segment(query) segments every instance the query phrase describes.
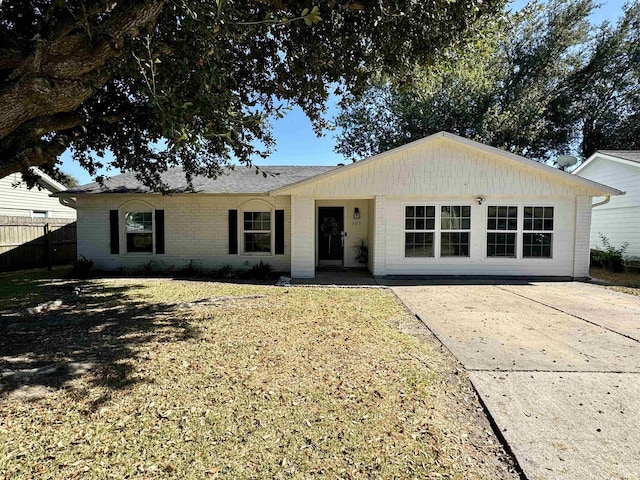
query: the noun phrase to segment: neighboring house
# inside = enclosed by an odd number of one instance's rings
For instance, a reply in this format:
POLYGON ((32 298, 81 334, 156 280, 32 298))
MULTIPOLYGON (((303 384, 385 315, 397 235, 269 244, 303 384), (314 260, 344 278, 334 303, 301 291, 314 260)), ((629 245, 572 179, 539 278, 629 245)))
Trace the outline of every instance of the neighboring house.
POLYGON ((76 216, 76 210, 68 205, 63 205, 59 198, 50 197, 51 193, 56 193, 66 190, 66 187, 39 170, 33 167, 32 171, 39 177, 38 183, 41 188, 35 187, 29 190, 23 181, 21 173, 14 173, 0 179, 0 217, 60 218, 75 220, 76 216))
POLYGON ((589 237, 592 197, 622 194, 618 190, 488 146, 443 132, 344 167, 261 167, 267 178, 243 167, 215 179, 194 178, 194 193, 184 193, 186 185, 182 171, 176 168, 163 176, 175 193, 165 196, 151 193, 128 173, 109 178, 104 185, 90 184, 56 195, 76 199, 78 212, 78 252, 103 269, 139 266, 151 262, 179 267, 193 263, 206 269, 228 264, 236 267, 249 266, 263 260, 279 271, 290 271, 293 277, 313 277, 317 266, 330 265, 358 266, 353 248, 366 237, 369 248, 368 267, 374 275, 472 275, 588 277, 589 237))
POLYGON ((607 184, 626 192, 625 196, 613 198, 595 198, 594 202, 602 204, 594 206, 592 214, 591 241, 592 248, 602 248, 601 234, 607 237, 612 246, 619 247, 626 242, 629 244, 625 255, 640 257, 640 151, 608 150, 602 150, 596 152, 572 172, 583 178, 607 184))
POLYGON ((28 190, 19 172, 0 179, 0 271, 12 270, 67 263, 76 259, 76 232, 75 228, 76 212, 71 198, 54 198, 50 195, 66 191, 66 187, 36 168, 32 168, 32 172, 38 176, 38 186, 28 190))

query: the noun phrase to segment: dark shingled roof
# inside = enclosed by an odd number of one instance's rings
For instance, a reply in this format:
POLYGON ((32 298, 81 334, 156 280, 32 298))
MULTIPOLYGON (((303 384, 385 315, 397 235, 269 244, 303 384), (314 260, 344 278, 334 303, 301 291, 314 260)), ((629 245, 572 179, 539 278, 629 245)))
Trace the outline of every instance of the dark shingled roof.
MULTIPOLYGON (((338 167, 332 166, 269 166, 261 167, 257 175, 255 168, 241 166, 233 170, 227 169, 226 173, 214 179, 203 177, 196 177, 192 178, 193 192, 198 193, 227 194, 255 194, 266 193, 274 189, 286 186, 326 172, 338 167), (263 172, 267 174, 265 179, 263 172)), ((103 186, 96 182, 76 187, 65 191, 64 194, 128 193, 151 193, 150 189, 141 184, 135 177, 134 173, 128 172, 105 179, 103 186)), ((183 169, 179 167, 175 167, 162 174, 162 178, 172 192, 187 192, 187 184, 183 169)))
POLYGON ((634 162, 640 163, 640 150, 598 150, 598 152, 607 155, 634 162))

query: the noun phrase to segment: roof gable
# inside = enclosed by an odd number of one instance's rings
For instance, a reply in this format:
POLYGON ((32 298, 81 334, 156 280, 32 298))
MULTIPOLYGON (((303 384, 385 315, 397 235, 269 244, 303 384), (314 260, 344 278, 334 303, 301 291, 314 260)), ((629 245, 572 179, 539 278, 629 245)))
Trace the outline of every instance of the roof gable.
MULTIPOLYGON (((438 191, 439 195, 486 194, 494 193, 520 195, 530 191, 532 195, 561 195, 571 191, 593 196, 623 194, 618 190, 499 149, 445 132, 441 132, 422 139, 343 167, 273 190, 272 195, 303 193, 305 189, 316 195, 339 195, 334 186, 341 178, 351 186, 342 190, 349 190, 353 195, 365 193, 354 190, 358 185, 357 174, 365 175, 365 171, 373 172, 380 170, 376 186, 370 185, 369 195, 426 195, 425 191, 408 187, 412 182, 408 177, 422 178, 418 182, 433 181, 435 176, 447 177, 449 184, 446 191, 438 191), (504 173, 507 169, 515 177, 506 182, 504 173), (405 185, 405 192, 392 188, 400 184, 405 185), (394 170, 404 170, 404 174, 397 174, 394 170), (485 169, 493 169, 491 174, 485 169)), ((429 194, 433 194, 444 184, 436 182, 429 194)))
POLYGON ((640 151, 636 150, 598 150, 593 154, 584 162, 572 172, 574 175, 578 175, 587 168, 594 163, 601 160, 617 162, 636 167, 640 167, 640 151))

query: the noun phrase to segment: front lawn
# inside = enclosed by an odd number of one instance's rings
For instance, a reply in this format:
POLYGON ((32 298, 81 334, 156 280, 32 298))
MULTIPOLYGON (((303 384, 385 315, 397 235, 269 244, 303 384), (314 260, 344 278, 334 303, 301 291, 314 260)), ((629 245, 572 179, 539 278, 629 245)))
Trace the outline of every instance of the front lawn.
POLYGON ((607 287, 613 290, 638 296, 640 296, 640 275, 636 273, 616 273, 610 272, 598 267, 590 267, 590 275, 592 278, 602 280, 613 284, 613 286, 607 287))
POLYGON ((2 392, 0 399, 0 478, 276 478, 518 478, 495 438, 464 373, 388 290, 293 288, 166 280, 110 280, 71 282, 47 280, 38 296, 13 299, 0 305, 2 392), (62 298, 63 307, 36 315, 25 314, 27 298, 62 298), (401 331, 417 333, 421 339, 401 331))

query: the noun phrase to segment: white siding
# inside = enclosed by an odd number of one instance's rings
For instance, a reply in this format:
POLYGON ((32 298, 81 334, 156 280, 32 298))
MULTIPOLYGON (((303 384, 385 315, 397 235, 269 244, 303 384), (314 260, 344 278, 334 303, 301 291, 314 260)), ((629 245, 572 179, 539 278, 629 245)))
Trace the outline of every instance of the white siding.
POLYGON ((589 278, 590 252, 591 206, 591 197, 582 196, 576 198, 576 224, 574 262, 574 269, 573 276, 576 278, 589 278))
POLYGON ((314 236, 315 226, 315 203, 313 197, 291 197, 291 222, 292 226, 291 235, 291 275, 296 278, 313 278, 315 275, 315 240, 314 236))
MULTIPOLYGON (((591 248, 601 247, 601 241, 600 234, 605 235, 613 246, 618 247, 625 242, 630 243, 626 254, 632 256, 640 256, 640 165, 637 167, 602 158, 596 158, 577 175, 599 182, 626 192, 624 196, 613 196, 608 204, 595 207, 592 212, 591 233, 591 248)), ((603 199, 595 198, 594 203, 603 199)))
POLYGON ((382 276, 386 274, 387 237, 386 234, 387 217, 386 216, 388 212, 384 196, 377 196, 375 199, 375 209, 374 216, 375 220, 374 231, 374 249, 373 274, 376 276, 382 276))
POLYGON ((62 205, 57 198, 48 197, 52 192, 47 189, 40 190, 36 187, 30 190, 26 186, 22 181, 22 176, 18 173, 14 173, 0 179, 0 216, 23 216, 30 217, 33 211, 47 211, 50 218, 65 218, 74 219, 76 216, 76 210, 62 205), (14 187, 11 185, 20 183, 18 187, 14 187))
MULTIPOLYGON (((509 276, 561 276, 572 277, 574 273, 574 246, 575 198, 549 197, 530 198, 525 201, 520 197, 501 197, 487 196, 481 206, 477 202, 461 201, 459 197, 386 197, 384 204, 384 211, 386 254, 384 267, 379 267, 376 274, 393 275, 486 275, 509 276), (408 204, 458 204, 471 205, 470 257, 404 258, 404 207, 408 204), (522 217, 522 206, 554 206, 553 258, 487 258, 486 253, 486 228, 487 206, 492 204, 515 205, 519 207, 519 216, 522 217)), ((518 235, 517 241, 520 251, 521 235, 518 235)))
POLYGON ((420 196, 425 195, 438 196, 459 195, 476 196, 480 195, 563 196, 588 195, 587 188, 558 177, 553 177, 534 168, 521 165, 507 159, 464 145, 443 139, 402 151, 398 154, 363 164, 356 168, 350 168, 308 184, 294 187, 290 190, 292 194, 314 196, 319 199, 347 197, 351 198, 381 196, 420 196))
POLYGON ((228 265, 238 268, 248 268, 262 260, 278 271, 289 271, 291 246, 291 226, 290 203, 288 197, 211 196, 190 194, 169 196, 151 195, 98 195, 78 197, 78 218, 77 222, 78 254, 94 261, 97 268, 107 270, 137 267, 151 262, 158 267, 166 266, 185 267, 192 261, 196 266, 207 269, 228 265), (110 254, 109 211, 119 209, 135 209, 138 202, 144 202, 155 209, 163 209, 165 213, 165 254, 127 253, 123 235, 120 240, 120 254, 110 254), (261 209, 285 210, 285 255, 258 255, 244 254, 230 255, 228 241, 228 210, 233 209, 238 210, 238 237, 241 250, 242 209, 261 209))

